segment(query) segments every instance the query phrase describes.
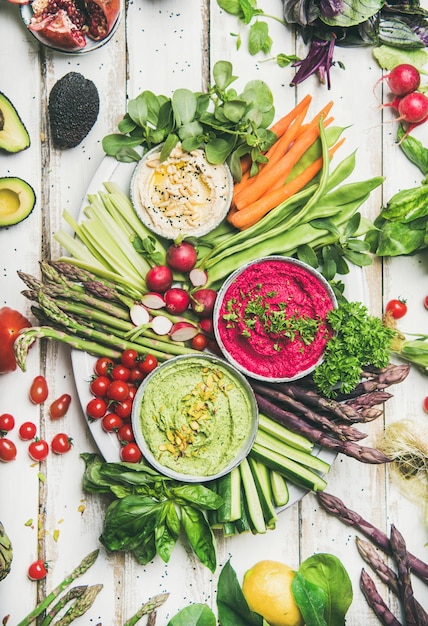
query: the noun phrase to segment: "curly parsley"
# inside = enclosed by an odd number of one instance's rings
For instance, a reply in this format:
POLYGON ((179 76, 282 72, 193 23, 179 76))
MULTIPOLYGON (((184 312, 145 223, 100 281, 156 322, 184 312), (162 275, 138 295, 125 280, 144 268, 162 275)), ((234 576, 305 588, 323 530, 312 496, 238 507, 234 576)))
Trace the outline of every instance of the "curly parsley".
POLYGON ((342 393, 349 393, 355 388, 359 381, 363 367, 370 365, 377 368, 385 367, 389 363, 391 344, 396 332, 392 329, 384 326, 381 319, 368 314, 367 308, 361 302, 352 302, 342 301, 338 307, 328 313, 327 320, 334 332, 334 336, 328 342, 325 350, 323 362, 315 369, 313 379, 319 390, 327 397, 336 397, 338 390, 342 393))

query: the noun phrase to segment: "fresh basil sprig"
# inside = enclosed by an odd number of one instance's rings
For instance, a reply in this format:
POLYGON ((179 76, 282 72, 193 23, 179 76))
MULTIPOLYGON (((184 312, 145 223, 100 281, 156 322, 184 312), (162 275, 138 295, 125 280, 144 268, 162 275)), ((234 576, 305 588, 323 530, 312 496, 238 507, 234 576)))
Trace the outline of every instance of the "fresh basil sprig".
POLYGON ((181 142, 183 149, 189 151, 204 147, 208 161, 214 164, 227 162, 235 179, 239 180, 241 176, 240 157, 249 154, 254 166, 266 160, 263 154, 273 143, 277 136, 267 127, 272 123, 275 114, 272 91, 263 80, 251 80, 240 93, 230 86, 238 79, 233 74, 231 62, 219 61, 213 66, 213 84, 209 86, 206 93, 194 92, 183 88, 175 90, 170 98, 144 91, 128 103, 128 110, 118 126, 119 132, 105 136, 102 143, 105 153, 122 162, 134 162, 140 160, 142 152, 163 143, 160 159, 165 159, 177 143, 181 142))

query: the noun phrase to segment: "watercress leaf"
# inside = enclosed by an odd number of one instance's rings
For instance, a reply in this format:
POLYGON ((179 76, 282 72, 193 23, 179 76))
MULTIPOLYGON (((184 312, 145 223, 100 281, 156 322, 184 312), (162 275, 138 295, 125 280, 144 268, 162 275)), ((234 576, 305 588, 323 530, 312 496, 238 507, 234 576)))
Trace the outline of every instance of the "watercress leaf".
POLYGON ((337 274, 344 275, 348 274, 350 272, 350 268, 343 255, 338 255, 336 266, 337 274))
POLYGON ((217 596, 217 605, 218 615, 221 626, 263 626, 264 622, 263 618, 258 614, 251 611, 249 607, 237 578, 236 573, 228 560, 224 565, 218 579, 217 596))
POLYGON ((347 242, 346 247, 348 250, 352 250, 358 252, 368 252, 370 249, 370 245, 366 241, 359 239, 349 239, 347 242))
POLYGON ((357 232, 360 225, 361 219, 361 214, 359 213, 355 213, 351 218, 345 226, 344 235, 345 239, 347 239, 353 235, 357 232))
POLYGON ((245 100, 248 104, 252 104, 264 113, 271 112, 274 110, 273 101, 273 95, 267 84, 263 81, 258 79, 250 81, 246 84, 244 89, 241 94, 241 98, 245 100))
POLYGON ((329 281, 333 279, 337 272, 337 266, 335 260, 331 258, 325 256, 322 268, 322 273, 325 278, 329 281))
POLYGON ((227 61, 217 61, 213 68, 213 78, 216 86, 220 91, 227 89, 228 86, 236 80, 237 80, 237 76, 233 76, 232 71, 232 64, 227 61))
POLYGON ((178 134, 181 141, 186 139, 195 137, 199 138, 203 133, 203 128, 201 124, 196 120, 194 120, 181 126, 178 130, 178 134))
POLYGON ((171 492, 174 496, 174 498, 180 501, 190 502, 204 509, 209 509, 216 510, 222 503, 222 498, 212 490, 202 484, 183 484, 171 489, 171 492))
POLYGON ((299 570, 293 578, 291 588, 294 599, 302 614, 306 626, 328 626, 324 616, 326 600, 326 595, 323 589, 305 578, 299 570))
POLYGON ((243 100, 235 99, 225 103, 222 110, 225 118, 230 121, 236 124, 242 119, 245 113, 247 108, 247 103, 243 100))
POLYGON ((309 245, 305 244, 300 246, 297 250, 297 255, 298 259, 304 262, 314 268, 318 268, 318 259, 316 254, 314 250, 309 245))
POLYGON ((158 114, 157 127, 158 130, 166 129, 173 130, 173 120, 172 103, 170 99, 166 99, 162 103, 159 110, 158 114))
POLYGON ((214 536, 206 518, 203 513, 194 507, 187 505, 181 505, 180 509, 181 515, 181 522, 185 533, 190 545, 201 562, 208 567, 213 573, 216 568, 216 553, 214 536))
POLYGON ((260 52, 269 53, 271 49, 272 45, 272 39, 269 35, 269 30, 267 22, 256 20, 250 27, 249 33, 248 48, 250 54, 253 55, 257 54, 260 52))
POLYGON ((339 237, 340 236, 340 232, 332 221, 327 219, 315 219, 310 222, 311 226, 312 226, 317 229, 326 230, 338 236, 339 237))
POLYGON ((177 144, 179 141, 179 137, 174 133, 170 133, 167 137, 163 145, 162 146, 160 156, 160 160, 163 161, 168 158, 168 157, 173 149, 177 144))
POLYGON ((323 553, 318 553, 303 561, 298 570, 304 578, 311 583, 321 588, 325 594, 325 605, 324 616, 328 626, 343 626, 345 622, 345 617, 353 598, 352 584, 346 569, 338 558, 331 554, 323 553))
POLYGON ((177 89, 173 92, 172 99, 172 109, 177 127, 187 124, 193 120, 197 109, 197 99, 195 94, 187 89, 183 88, 181 89, 177 89))
POLYGON ((126 113, 122 119, 118 124, 118 129, 120 132, 125 134, 135 130, 138 127, 134 120, 132 120, 132 119, 128 113, 126 113))
POLYGON ((217 0, 219 7, 228 13, 235 16, 240 17, 242 14, 241 8, 241 4, 240 0, 217 0))
POLYGON ((200 603, 196 603, 188 606, 179 611, 168 623, 167 626, 216 626, 216 619, 214 614, 210 608, 205 604, 200 603))
POLYGON ((404 138, 405 130, 400 123, 397 134, 397 138, 401 149, 408 159, 418 167, 424 176, 428 176, 428 148, 424 147, 421 141, 410 135, 404 138))
POLYGON ((203 141, 203 137, 199 136, 193 136, 182 140, 182 146, 184 151, 190 152, 197 149, 201 148, 204 142, 203 141))
POLYGON ((134 138, 129 136, 115 133, 105 136, 102 141, 102 146, 105 153, 110 156, 114 156, 121 150, 125 148, 131 148, 140 145, 141 141, 141 137, 134 138))
POLYGON ((348 248, 345 248, 344 253, 347 259, 355 265, 359 267, 366 267, 372 264, 372 259, 370 255, 363 252, 354 251, 348 248))
POLYGON ((224 138, 219 138, 213 139, 207 142, 205 146, 205 151, 208 162, 212 164, 220 164, 224 162, 232 151, 235 144, 235 140, 232 136, 226 139, 224 138))
POLYGON ((276 61, 279 67, 283 68, 286 67, 292 63, 300 60, 300 57, 297 56, 292 54, 293 55, 286 55, 285 53, 281 53, 276 56, 276 61))

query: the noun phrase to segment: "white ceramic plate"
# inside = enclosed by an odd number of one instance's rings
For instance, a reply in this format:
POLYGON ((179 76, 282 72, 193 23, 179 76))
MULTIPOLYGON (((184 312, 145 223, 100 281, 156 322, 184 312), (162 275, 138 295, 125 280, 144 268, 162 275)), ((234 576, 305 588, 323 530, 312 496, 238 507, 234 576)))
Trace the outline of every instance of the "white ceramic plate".
MULTIPOLYGON (((34 38, 41 44, 46 47, 61 53, 75 55, 87 54, 103 46, 112 38, 116 31, 120 22, 123 11, 123 2, 121 2, 120 10, 116 21, 108 35, 103 39, 99 41, 95 41, 86 36, 86 47, 75 50, 69 50, 50 44, 44 39, 38 35, 38 33, 31 30, 28 30, 34 38)), ((33 13, 31 6, 31 3, 20 5, 20 12, 22 20, 28 29, 33 13)))
MULTIPOLYGON (((129 193, 130 183, 136 163, 120 163, 113 158, 105 156, 88 187, 86 194, 97 194, 102 190, 104 182, 115 182, 125 193, 129 193)), ((81 351, 73 350, 71 355, 76 387, 84 415, 86 415, 85 408, 92 396, 89 389, 89 383, 93 374, 93 369, 96 358, 81 351)), ((102 428, 100 421, 87 421, 88 427, 101 454, 107 462, 118 462, 120 446, 116 434, 106 433, 102 428)), ((341 277, 344 283, 347 296, 351 299, 363 302, 367 301, 367 288, 363 272, 360 268, 353 266, 349 275, 341 277)), ((309 490, 289 483, 289 501, 285 508, 289 507, 299 501, 309 490)), ((316 447, 315 452, 320 458, 331 464, 338 454, 325 448, 316 447)), ((79 218, 83 219, 83 211, 87 204, 86 195, 80 210, 79 218)))

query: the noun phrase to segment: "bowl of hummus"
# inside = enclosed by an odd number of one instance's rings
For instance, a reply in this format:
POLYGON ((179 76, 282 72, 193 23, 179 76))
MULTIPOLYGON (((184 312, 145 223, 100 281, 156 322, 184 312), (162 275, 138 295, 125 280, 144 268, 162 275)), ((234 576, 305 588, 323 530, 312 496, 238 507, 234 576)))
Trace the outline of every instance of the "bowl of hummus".
POLYGON ((215 228, 226 216, 230 207, 233 190, 233 180, 227 164, 210 164, 201 148, 188 152, 184 151, 181 144, 177 144, 166 159, 161 160, 161 145, 147 152, 136 167, 131 180, 130 197, 136 213, 146 226, 158 235, 170 240, 186 237, 201 237, 215 228))
POLYGON ((204 353, 176 357, 159 365, 141 384, 134 399, 131 420, 136 441, 146 461, 161 473, 177 480, 188 482, 203 482, 215 479, 231 471, 249 452, 255 439, 258 423, 258 408, 252 389, 245 377, 225 360, 204 353))
POLYGON ((256 379, 271 382, 289 382, 310 374, 322 360, 325 346, 333 334, 326 320, 327 313, 337 306, 336 298, 329 284, 320 273, 304 263, 292 258, 277 256, 270 256, 255 260, 231 274, 222 286, 218 294, 214 310, 214 330, 219 347, 230 363, 247 376, 256 379))

